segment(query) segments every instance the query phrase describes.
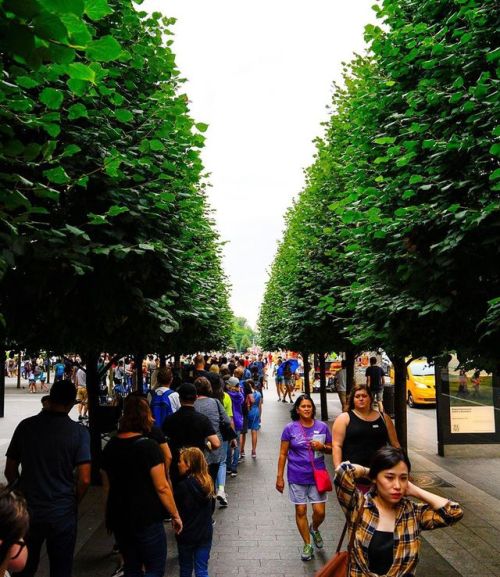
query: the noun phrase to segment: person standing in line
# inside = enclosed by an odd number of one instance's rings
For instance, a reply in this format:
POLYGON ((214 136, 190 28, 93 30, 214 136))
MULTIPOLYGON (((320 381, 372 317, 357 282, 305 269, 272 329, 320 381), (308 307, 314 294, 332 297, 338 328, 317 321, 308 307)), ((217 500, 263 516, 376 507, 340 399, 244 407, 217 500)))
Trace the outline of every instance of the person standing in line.
POLYGON ((358 577, 362 575, 391 575, 391 577, 413 577, 418 563, 421 540, 421 532, 451 525, 459 521, 463 516, 463 511, 459 504, 420 488, 409 481, 410 465, 408 458, 400 448, 384 447, 375 452, 370 468, 350 462, 342 462, 336 470, 335 485, 338 499, 346 518, 350 531, 355 527, 355 537, 349 560, 348 577, 358 577), (371 489, 366 495, 357 489, 357 479, 368 477, 371 481, 371 489))
POLYGON ((118 434, 109 441, 102 453, 101 471, 106 499, 106 527, 114 535, 124 562, 124 577, 133 577, 144 574, 150 577, 163 577, 165 569, 167 550, 166 537, 163 521, 167 512, 171 515, 173 528, 177 532, 182 531, 182 522, 175 504, 171 487, 166 478, 164 457, 158 442, 145 436, 143 432, 152 430, 153 420, 147 401, 143 398, 131 396, 124 404, 124 413, 119 422, 118 434))
POLYGON ((277 361, 276 365, 274 366, 274 370, 273 374, 275 379, 275 383, 278 397, 278 401, 279 403, 282 399, 281 397, 283 396, 283 402, 286 402, 285 397, 286 394, 284 388, 284 378, 282 374, 278 374, 278 370, 281 365, 283 361, 280 356, 277 361))
POLYGON ((49 396, 49 406, 38 414, 21 421, 15 431, 7 451, 5 476, 10 485, 19 479, 19 487, 27 501, 30 513, 30 526, 26 541, 28 548, 28 558, 25 569, 17 574, 22 577, 33 577, 37 571, 42 544, 46 541, 51 577, 69 577, 72 572, 73 559, 77 530, 77 505, 82 499, 90 484, 90 440, 88 430, 74 422, 68 415, 75 402, 76 391, 72 382, 67 379, 53 383, 49 396))
POLYGON ((196 411, 194 405, 197 398, 197 394, 196 387, 191 383, 184 383, 179 387, 178 391, 181 407, 178 411, 166 418, 163 424, 162 429, 168 439, 170 448, 172 453, 172 464, 170 468, 170 477, 174 488, 179 479, 179 471, 178 466, 181 449, 187 447, 196 447, 203 451, 207 448, 208 444, 213 449, 217 449, 221 446, 221 442, 215 430, 207 416, 196 411))
POLYGON ((231 400, 232 405, 233 423, 234 429, 236 433, 236 444, 233 448, 230 443, 227 450, 227 459, 226 461, 227 469, 231 477, 236 478, 240 452, 240 437, 243 426, 243 414, 242 410, 244 401, 244 396, 240 389, 239 380, 235 377, 230 377, 226 383, 227 393, 231 400))
POLYGON ((192 577, 193 569, 196 577, 208 577, 208 566, 212 542, 213 528, 212 515, 213 485, 203 453, 196 447, 182 449, 178 466, 181 479, 177 485, 174 494, 183 525, 183 531, 176 536, 179 557, 180 577, 192 577))
POLYGON ((336 377, 336 388, 339 399, 341 404, 341 408, 343 412, 347 411, 347 397, 346 399, 347 381, 346 368, 347 364, 346 360, 341 360, 341 369, 337 372, 336 377))
POLYGON ((173 373, 170 367, 161 367, 156 374, 156 382, 153 388, 150 392, 148 396, 152 413, 157 427, 161 428, 166 418, 177 411, 180 407, 180 402, 178 393, 172 390, 171 386, 173 379, 173 373))
POLYGON ((367 388, 371 391, 374 402, 377 403, 380 413, 384 413, 383 404, 384 380, 385 374, 381 367, 377 366, 377 358, 373 355, 370 359, 370 365, 365 372, 367 388))
POLYGON ((229 427, 230 421, 221 402, 217 399, 213 398, 213 392, 210 382, 205 377, 198 377, 195 382, 197 393, 197 398, 194 404, 195 410, 208 418, 218 438, 220 443, 217 448, 213 447, 204 451, 208 466, 209 473, 213 480, 216 493, 216 498, 222 508, 228 506, 227 496, 224 489, 224 484, 217 488, 217 479, 220 466, 227 459, 227 445, 225 449, 224 446, 221 431, 221 425, 223 421, 229 427))
POLYGON ((284 477, 285 464, 287 464, 287 476, 290 500, 295 506, 296 524, 304 543, 301 557, 304 562, 312 559, 314 555, 314 550, 311 544, 311 536, 317 548, 323 548, 323 541, 319 528, 325 517, 325 504, 327 500, 327 492, 319 493, 315 483, 312 461, 315 469, 326 469, 324 455, 332 452, 330 431, 326 424, 315 419, 316 408, 311 398, 304 393, 297 398, 291 411, 292 422, 287 425, 282 433, 276 483, 276 489, 282 494, 285 486, 284 477), (307 521, 307 506, 309 502, 312 506, 313 512, 311 525, 307 521))
POLYGON ((27 533, 29 526, 29 516, 25 499, 21 496, 15 493, 10 486, 0 485, 0 577, 8 576, 7 570, 16 573, 23 569, 26 563, 28 553, 26 543, 24 539, 27 533))

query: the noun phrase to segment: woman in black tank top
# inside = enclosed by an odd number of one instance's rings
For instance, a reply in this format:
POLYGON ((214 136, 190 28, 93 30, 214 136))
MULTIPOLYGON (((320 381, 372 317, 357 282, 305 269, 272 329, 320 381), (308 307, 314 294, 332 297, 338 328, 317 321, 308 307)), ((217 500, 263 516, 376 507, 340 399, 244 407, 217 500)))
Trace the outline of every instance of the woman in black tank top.
POLYGON ((390 418, 372 409, 372 398, 371 393, 365 385, 355 385, 352 389, 349 397, 348 412, 344 412, 335 419, 332 431, 333 437, 333 462, 336 469, 342 461, 347 461, 368 467, 373 456, 379 448, 389 444, 395 447, 400 447, 394 426, 390 418))

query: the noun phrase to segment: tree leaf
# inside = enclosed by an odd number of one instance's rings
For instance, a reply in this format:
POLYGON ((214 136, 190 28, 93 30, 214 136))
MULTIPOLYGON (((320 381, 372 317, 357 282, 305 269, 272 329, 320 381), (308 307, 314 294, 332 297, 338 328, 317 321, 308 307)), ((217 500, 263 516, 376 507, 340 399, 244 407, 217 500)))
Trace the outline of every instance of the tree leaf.
POLYGON ((91 42, 86 49, 87 58, 102 62, 109 62, 115 60, 120 56, 122 49, 120 45, 114 37, 110 35, 108 35, 91 42))
POLYGON ((48 108, 56 110, 60 108, 63 102, 64 97, 63 93, 59 90, 48 87, 43 89, 40 95, 40 101, 45 104, 48 108))
POLYGON ((95 73, 93 69, 88 66, 80 62, 75 62, 77 63, 72 63, 67 66, 67 70, 69 75, 72 79, 78 80, 82 80, 90 82, 95 82, 95 73))
POLYGON ((62 14, 72 13, 78 16, 82 16, 84 11, 84 5, 83 0, 37 0, 47 11, 62 14))
POLYGON ((62 166, 57 166, 56 168, 50 169, 43 171, 43 175, 51 182, 57 184, 64 184, 69 183, 70 179, 66 173, 62 166))
POLYGON ((108 15, 113 13, 113 10, 109 6, 107 0, 84 0, 84 6, 85 14, 92 20, 99 20, 108 15))
POLYGON ((71 120, 75 120, 84 117, 84 118, 88 118, 88 113, 87 109, 83 104, 79 103, 73 105, 68 108, 68 119, 71 120))
POLYGON ((115 117, 121 122, 126 123, 131 121, 134 117, 132 113, 127 109, 120 108, 115 110, 115 117))

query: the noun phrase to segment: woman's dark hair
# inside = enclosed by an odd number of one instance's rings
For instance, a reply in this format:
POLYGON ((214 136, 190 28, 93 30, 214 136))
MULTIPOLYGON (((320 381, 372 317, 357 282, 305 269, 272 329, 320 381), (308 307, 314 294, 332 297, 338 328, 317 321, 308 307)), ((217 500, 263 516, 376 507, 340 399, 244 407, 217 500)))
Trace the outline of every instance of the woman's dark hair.
POLYGON ((151 431, 154 421, 148 402, 144 397, 134 394, 129 394, 124 402, 123 415, 119 421, 119 432, 139 432, 147 434, 151 431))
POLYGON ((377 475, 382 471, 392 468, 402 461, 408 466, 408 472, 411 472, 411 464, 406 453, 402 449, 389 446, 384 446, 375 453, 371 461, 369 477, 372 481, 376 479, 377 475))
POLYGON ((224 397, 223 381, 219 378, 217 382, 215 382, 215 378, 213 383, 211 383, 212 392, 211 396, 216 399, 223 403, 224 397))
POLYGON ((202 396, 200 395, 211 397, 212 395, 212 387, 210 381, 205 377, 198 377, 194 382, 198 396, 202 396))
POLYGON ((312 405, 312 418, 314 419, 316 415, 316 409, 315 404, 311 397, 306 394, 302 394, 296 399, 294 404, 290 412, 292 421, 297 421, 300 419, 299 415, 297 411, 300 406, 301 402, 304 400, 310 401, 312 405))
POLYGON ((0 539, 2 543, 0 546, 0 564, 4 561, 9 548, 18 540, 23 538, 27 533, 29 525, 29 517, 25 499, 21 496, 13 493, 11 489, 0 483, 0 539))
POLYGON ((358 384, 353 386, 349 395, 348 402, 348 409, 353 411, 354 407, 354 397, 357 392, 362 390, 366 392, 370 398, 372 403, 373 401, 373 395, 371 391, 366 385, 362 384, 358 384))

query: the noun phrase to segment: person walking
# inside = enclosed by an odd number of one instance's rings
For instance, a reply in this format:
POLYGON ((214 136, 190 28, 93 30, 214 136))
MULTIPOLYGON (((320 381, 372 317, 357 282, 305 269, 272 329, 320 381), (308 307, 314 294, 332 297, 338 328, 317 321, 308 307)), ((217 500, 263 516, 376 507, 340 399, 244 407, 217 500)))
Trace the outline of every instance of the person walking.
POLYGON ((350 532, 355 531, 353 546, 350 552, 348 577, 359 577, 363 575, 391 575, 391 577, 413 577, 418 563, 422 531, 453 525, 463 517, 463 511, 459 504, 420 488, 409 481, 411 466, 406 454, 400 448, 390 447, 383 447, 376 452, 369 468, 359 464, 348 462, 342 462, 336 470, 335 487, 338 499, 346 518, 350 532), (370 491, 365 495, 357 489, 356 480, 367 477, 372 481, 370 491))
POLYGON ((226 460, 227 469, 231 477, 236 477, 240 453, 240 437, 243 426, 243 412, 244 396, 240 389, 239 379, 235 377, 230 377, 226 382, 227 393, 231 399, 232 407, 234 429, 236 433, 236 446, 232 447, 230 443, 228 446, 227 453, 227 462, 226 460))
POLYGON ((343 412, 347 411, 347 399, 346 395, 347 387, 347 369, 346 371, 347 363, 344 359, 341 362, 341 368, 337 373, 335 377, 336 381, 336 388, 339 399, 341 404, 341 408, 343 412))
MULTIPOLYGON (((333 444, 333 460, 334 468, 338 467, 342 461, 349 461, 368 467, 375 452, 385 445, 389 444, 395 447, 400 447, 395 429, 391 419, 388 415, 382 414, 372 408, 373 398, 369 389, 364 385, 355 385, 351 391, 348 404, 348 411, 340 414, 335 420, 332 428, 333 444)), ((361 479, 357 480, 362 490, 368 490, 370 483, 367 479, 361 479)))
POLYGON ((197 447, 182 449, 178 466, 181 479, 177 485, 174 494, 183 525, 183 531, 176 536, 179 557, 180 577, 192 577, 193 569, 196 577, 208 577, 208 566, 212 541, 213 528, 212 517, 213 483, 208 471, 207 463, 203 454, 197 447))
POLYGON ((151 431, 154 422, 147 400, 136 397, 124 403, 124 413, 119 423, 118 434, 109 441, 102 453, 101 471, 106 499, 106 527, 114 535, 123 559, 124 577, 133 577, 144 574, 150 577, 163 577, 165 569, 167 550, 166 537, 163 523, 167 510, 170 515, 175 532, 182 531, 182 522, 175 504, 171 487, 166 478, 164 456, 157 442, 144 436, 144 431, 151 431))
POLYGON ((291 411, 292 422, 287 425, 282 432, 276 483, 276 489, 282 494, 285 486, 284 476, 285 464, 287 464, 287 476, 289 496, 290 500, 295 506, 296 524, 304 543, 301 558, 305 561, 311 560, 314 555, 314 550, 311 544, 311 536, 317 548, 323 548, 323 540, 319 529, 325 517, 325 504, 327 500, 327 492, 319 493, 315 483, 313 465, 315 469, 326 469, 324 455, 332 453, 330 430, 326 424, 315 419, 316 407, 310 396, 303 394, 297 398, 291 411), (310 525, 307 516, 307 504, 312 504, 313 515, 310 525))
POLYGON ((383 403, 384 381, 385 374, 381 367, 377 365, 377 358, 373 356, 369 359, 370 365, 365 372, 367 388, 371 391, 373 400, 378 406, 380 412, 383 413, 383 403))
POLYGON ((248 427, 251 431, 252 453, 251 452, 252 458, 256 458, 256 453, 258 433, 261 427, 261 422, 263 399, 262 393, 257 390, 252 379, 248 379, 246 382, 247 386, 251 389, 251 393, 247 396, 248 412, 247 421, 248 419, 248 427))
POLYGON ((17 574, 23 577, 33 577, 37 571, 42 544, 46 541, 51 577, 67 577, 71 575, 77 530, 77 506, 90 485, 90 440, 88 430, 72 420, 68 415, 75 403, 76 389, 70 380, 62 380, 53 384, 50 390, 48 408, 20 422, 15 431, 6 453, 5 476, 10 485, 19 479, 19 488, 27 501, 30 512, 30 528, 25 540, 28 546, 28 558, 25 568, 17 574))

